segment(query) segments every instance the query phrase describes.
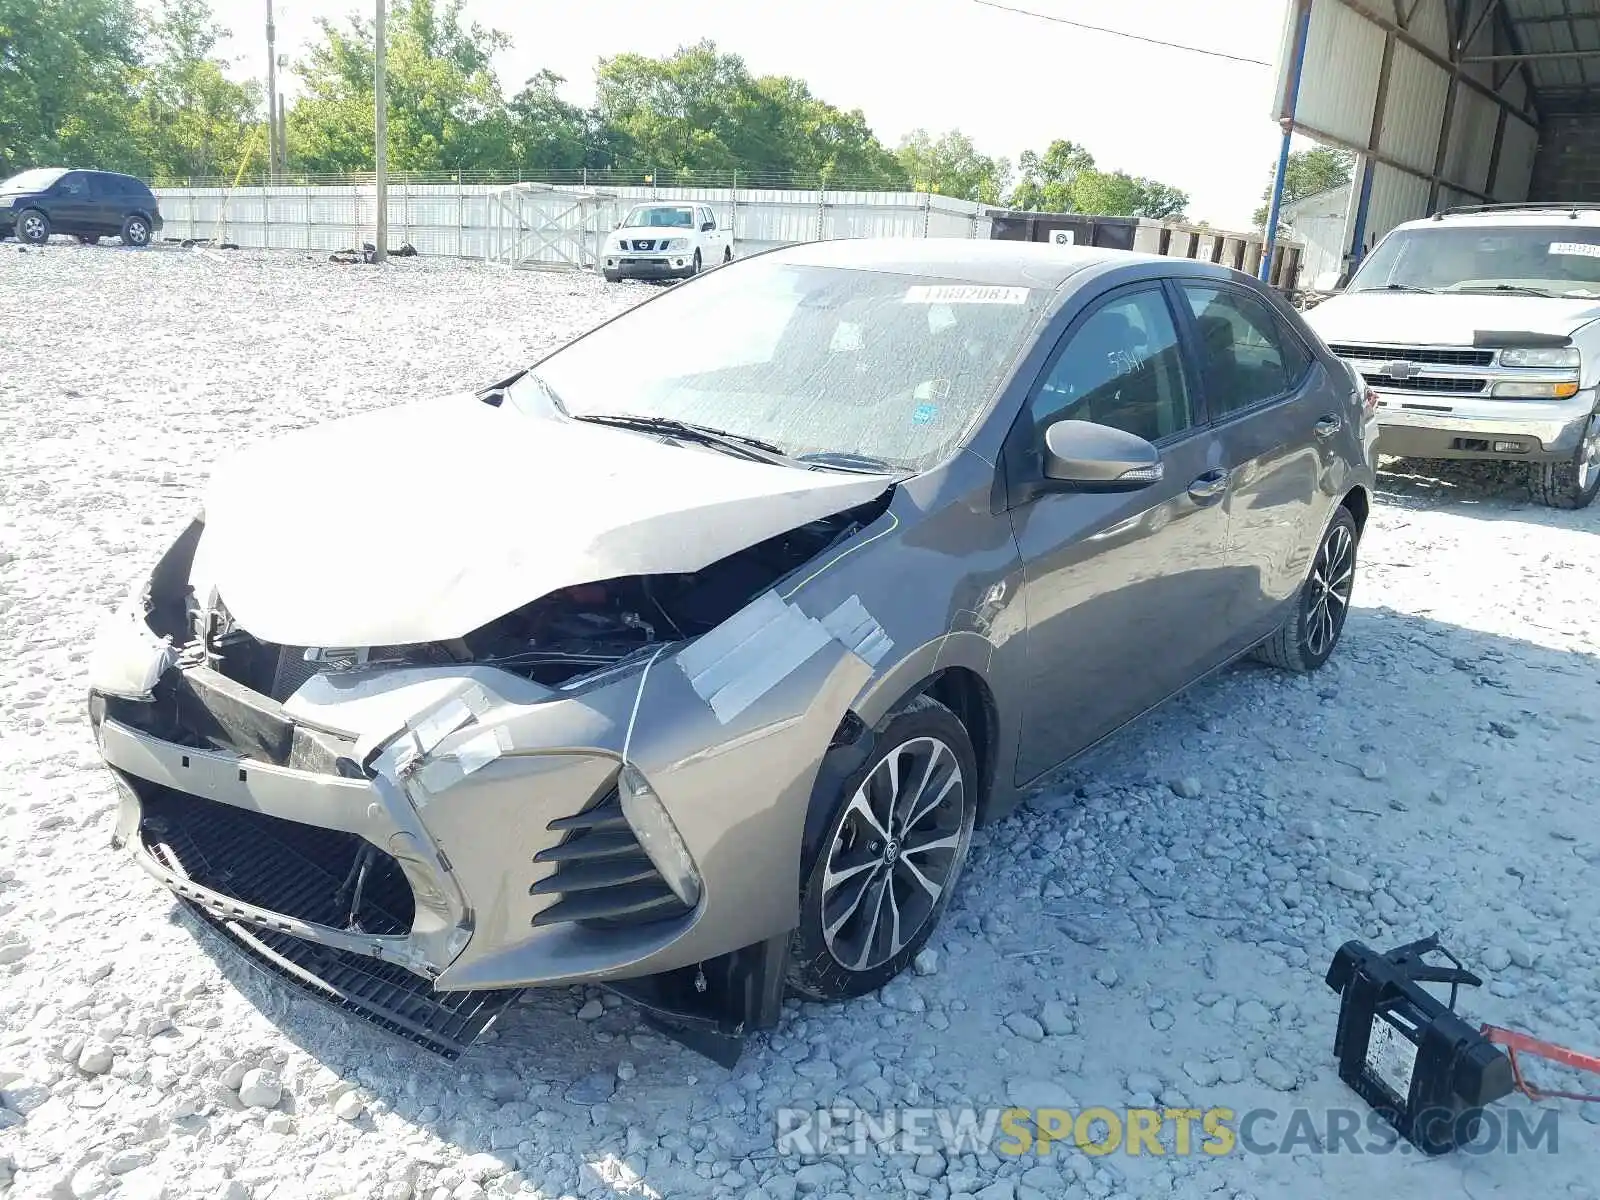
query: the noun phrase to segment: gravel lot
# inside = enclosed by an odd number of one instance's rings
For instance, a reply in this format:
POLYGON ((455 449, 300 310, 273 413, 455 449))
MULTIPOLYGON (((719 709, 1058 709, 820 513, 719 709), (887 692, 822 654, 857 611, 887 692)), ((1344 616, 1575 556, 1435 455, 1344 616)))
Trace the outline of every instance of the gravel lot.
POLYGON ((1600 514, 1548 513, 1494 472, 1389 476, 1364 547, 1357 608, 1335 662, 1310 681, 1243 666, 1212 680, 1115 739, 1014 818, 978 837, 964 889, 916 976, 850 1006, 797 1008, 730 1073, 646 1032, 631 1012, 575 990, 541 994, 518 1007, 462 1062, 448 1066, 258 977, 178 914, 167 894, 107 845, 114 797, 83 715, 84 661, 92 626, 192 509, 212 459, 240 442, 350 411, 490 381, 645 293, 592 280, 405 259, 379 271, 297 256, 0 247, 0 1109, 0 1191, 19 1196, 316 1197, 643 1196, 1023 1198, 1600 1196, 1595 1108, 1560 1104, 1557 1154, 1324 1153, 1305 1136, 1290 1154, 1005 1156, 877 1152, 815 1161, 776 1152, 776 1109, 786 1106, 1148 1105, 1277 1110, 1254 1139, 1283 1140, 1290 1108, 1366 1110, 1338 1081, 1331 1052, 1338 1001, 1321 980, 1334 948, 1351 936, 1385 948, 1435 931, 1491 983, 1463 1000, 1469 1019, 1520 1025, 1581 1050, 1600 1051, 1600 827, 1593 814, 1600 741, 1595 585, 1600 514))

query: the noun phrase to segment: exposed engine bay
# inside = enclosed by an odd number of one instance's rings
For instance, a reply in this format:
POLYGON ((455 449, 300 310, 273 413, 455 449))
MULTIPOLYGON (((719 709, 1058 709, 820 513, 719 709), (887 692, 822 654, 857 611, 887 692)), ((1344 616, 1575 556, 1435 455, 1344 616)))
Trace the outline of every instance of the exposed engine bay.
POLYGON ((200 639, 206 663, 237 682, 282 701, 313 674, 380 665, 438 665, 472 663, 505 669, 547 686, 558 686, 614 664, 652 646, 695 638, 719 625, 784 576, 853 535, 886 508, 888 493, 868 504, 804 525, 749 547, 694 573, 622 577, 564 588, 514 610, 459 639, 414 645, 350 648, 281 647, 267 644, 204 613, 191 614, 205 630, 200 639))

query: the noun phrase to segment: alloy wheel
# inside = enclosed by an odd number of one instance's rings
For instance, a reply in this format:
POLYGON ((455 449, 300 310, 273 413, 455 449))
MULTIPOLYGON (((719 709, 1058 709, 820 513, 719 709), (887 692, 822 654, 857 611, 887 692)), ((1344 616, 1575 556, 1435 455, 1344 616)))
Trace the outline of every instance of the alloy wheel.
POLYGON ((828 852, 821 889, 822 933, 832 958, 849 971, 865 972, 887 962, 907 946, 938 909, 961 864, 966 778, 953 748, 938 738, 923 736, 904 741, 881 759, 853 795, 828 852))
POLYGON ((1355 562, 1355 545, 1353 535, 1345 523, 1337 523, 1330 530, 1318 551, 1304 599, 1304 627, 1307 650, 1318 659, 1330 652, 1339 635, 1346 618, 1353 589, 1355 562))
POLYGON ((128 232, 130 240, 134 245, 144 245, 148 239, 148 229, 142 221, 134 220, 128 223, 128 232))
POLYGON ((34 240, 41 237, 45 228, 43 220, 36 215, 29 215, 22 221, 22 232, 25 240, 34 240))
POLYGON ((1581 495, 1587 491, 1600 471, 1600 416, 1591 420, 1587 434, 1576 460, 1576 491, 1581 495))

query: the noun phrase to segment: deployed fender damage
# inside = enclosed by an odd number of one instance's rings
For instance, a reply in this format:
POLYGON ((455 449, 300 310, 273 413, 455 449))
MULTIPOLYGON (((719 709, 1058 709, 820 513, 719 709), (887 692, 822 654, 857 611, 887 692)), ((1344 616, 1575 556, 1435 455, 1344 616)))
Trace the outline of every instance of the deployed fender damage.
MULTIPOLYGON (((576 451, 523 448, 537 468, 502 483, 481 471, 471 504, 434 511, 398 486, 373 504, 364 541, 287 534, 324 505, 354 502, 297 496, 283 508, 248 504, 272 473, 272 457, 244 458, 125 608, 124 633, 96 650, 92 710, 98 738, 124 797, 115 839, 260 965, 439 1053, 459 1055, 524 986, 598 980, 625 992, 668 1030, 722 1061, 732 1061, 745 1031, 775 1023, 796 896, 791 880, 821 756, 891 643, 858 598, 811 613, 793 593, 885 523, 893 488, 886 478, 794 472, 607 434, 602 446, 619 463, 604 487, 669 491, 673 525, 635 518, 639 499, 598 516, 562 492, 576 451), (528 522, 543 531, 564 524, 572 541, 550 552, 548 538, 475 540, 476 525, 517 508, 560 515, 528 522), (313 558, 318 589, 290 587, 279 554, 248 551, 290 538, 313 558), (433 537, 466 542, 445 560, 404 553, 433 537), (246 839, 259 870, 216 869, 246 839)), ((379 442, 385 424, 354 418, 289 450, 337 454, 340 437, 379 442)), ((449 458, 427 406, 414 406, 403 422, 449 458)))

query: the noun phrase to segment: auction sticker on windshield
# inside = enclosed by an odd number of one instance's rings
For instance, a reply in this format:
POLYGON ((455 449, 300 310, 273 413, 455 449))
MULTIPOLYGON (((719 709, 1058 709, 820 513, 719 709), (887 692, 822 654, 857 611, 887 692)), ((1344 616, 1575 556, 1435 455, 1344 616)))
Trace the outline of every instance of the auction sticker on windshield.
POLYGON ((1600 244, 1560 242, 1550 244, 1548 254, 1553 255, 1562 255, 1596 257, 1600 257, 1600 244))
POLYGON ((907 303, 934 304, 996 304, 1021 305, 1027 302, 1030 289, 1022 287, 961 285, 917 285, 909 288, 903 301, 907 303))

